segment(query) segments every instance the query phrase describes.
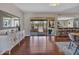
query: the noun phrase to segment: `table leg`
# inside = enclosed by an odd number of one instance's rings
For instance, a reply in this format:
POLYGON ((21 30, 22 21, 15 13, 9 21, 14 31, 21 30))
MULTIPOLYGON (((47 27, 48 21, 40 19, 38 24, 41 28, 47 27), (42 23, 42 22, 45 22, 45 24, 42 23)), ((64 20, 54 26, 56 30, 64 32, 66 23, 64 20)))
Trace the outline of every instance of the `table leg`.
POLYGON ((11 50, 9 50, 9 56, 11 54, 11 50))

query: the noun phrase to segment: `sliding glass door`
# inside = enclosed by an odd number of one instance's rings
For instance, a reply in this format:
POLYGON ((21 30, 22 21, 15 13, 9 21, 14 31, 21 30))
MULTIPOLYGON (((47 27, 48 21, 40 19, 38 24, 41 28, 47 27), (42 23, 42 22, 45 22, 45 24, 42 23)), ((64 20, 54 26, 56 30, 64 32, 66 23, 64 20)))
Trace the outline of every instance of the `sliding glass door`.
POLYGON ((47 28, 47 20, 33 20, 35 21, 31 21, 31 35, 46 35, 47 31, 46 32, 47 28))
POLYGON ((38 18, 40 17, 31 19, 31 30, 30 34, 33 35, 38 36, 36 35, 43 36, 49 35, 49 30, 51 27, 51 32, 52 30, 51 35, 54 35, 55 30, 54 32, 55 28, 55 23, 54 25, 55 21, 54 22, 55 18, 51 17, 52 18, 48 17, 50 18, 38 18))

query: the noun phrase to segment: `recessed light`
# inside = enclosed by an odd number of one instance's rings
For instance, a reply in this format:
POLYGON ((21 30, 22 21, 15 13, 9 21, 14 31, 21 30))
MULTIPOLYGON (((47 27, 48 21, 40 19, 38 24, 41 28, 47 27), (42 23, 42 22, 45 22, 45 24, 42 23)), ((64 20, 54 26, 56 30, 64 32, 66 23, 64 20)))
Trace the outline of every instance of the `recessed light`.
POLYGON ((59 6, 59 3, 50 3, 52 4, 48 4, 51 6, 59 6))

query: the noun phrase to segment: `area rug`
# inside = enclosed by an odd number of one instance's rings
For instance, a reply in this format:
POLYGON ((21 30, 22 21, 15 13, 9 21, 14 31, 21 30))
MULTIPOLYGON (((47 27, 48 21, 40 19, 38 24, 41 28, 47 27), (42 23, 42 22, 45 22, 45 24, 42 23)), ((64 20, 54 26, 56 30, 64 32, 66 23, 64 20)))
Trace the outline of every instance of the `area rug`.
POLYGON ((69 46, 69 42, 56 42, 56 46, 57 45, 59 49, 63 51, 65 55, 73 55, 75 51, 76 47, 75 49, 76 46, 75 45, 69 49, 68 46, 69 46))

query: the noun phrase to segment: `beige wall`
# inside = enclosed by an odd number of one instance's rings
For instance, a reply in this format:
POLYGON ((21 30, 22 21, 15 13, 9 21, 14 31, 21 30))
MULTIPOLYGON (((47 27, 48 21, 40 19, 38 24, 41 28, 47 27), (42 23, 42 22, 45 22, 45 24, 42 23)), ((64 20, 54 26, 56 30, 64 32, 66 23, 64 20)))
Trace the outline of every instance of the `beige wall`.
POLYGON ((25 14, 24 17, 24 27, 26 36, 29 36, 30 34, 30 30, 31 26, 30 21, 31 17, 30 19, 31 15, 32 14, 25 14))

